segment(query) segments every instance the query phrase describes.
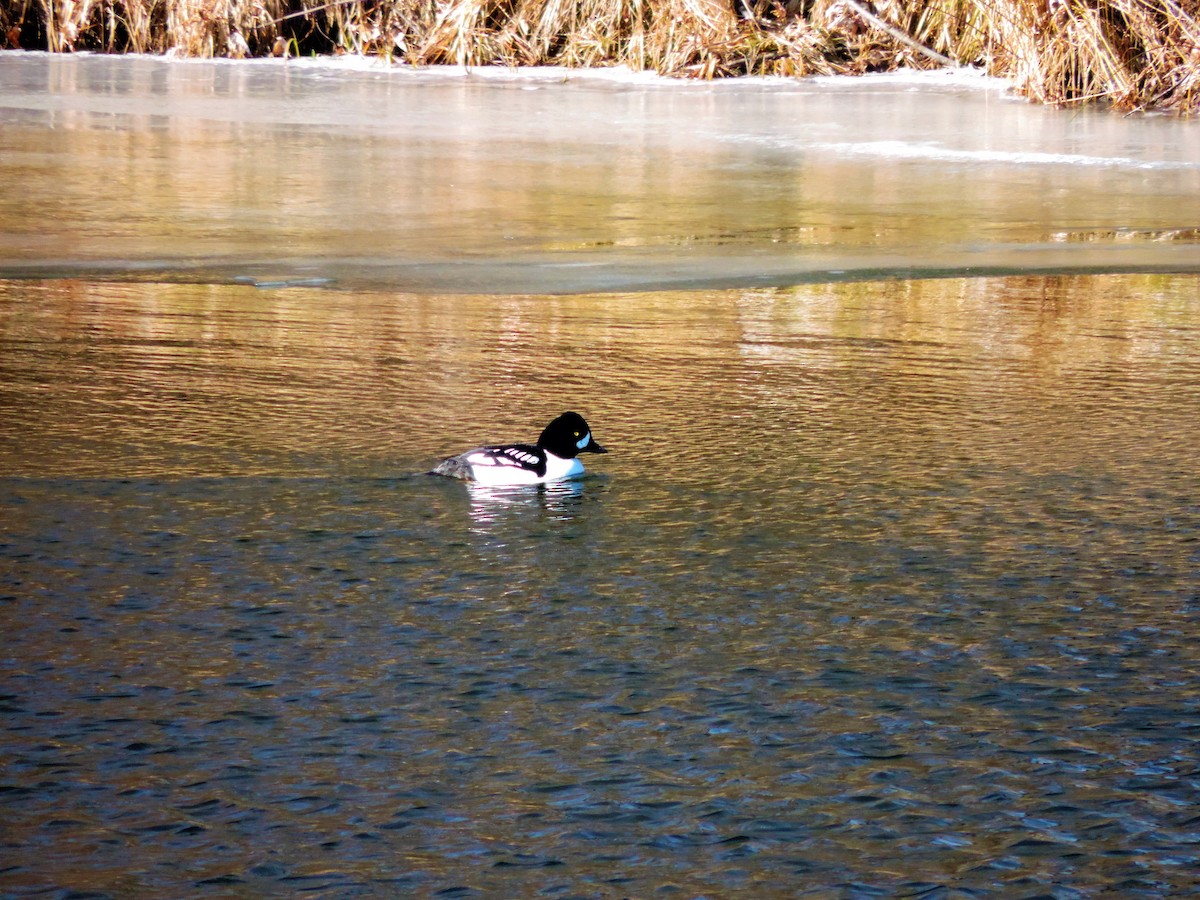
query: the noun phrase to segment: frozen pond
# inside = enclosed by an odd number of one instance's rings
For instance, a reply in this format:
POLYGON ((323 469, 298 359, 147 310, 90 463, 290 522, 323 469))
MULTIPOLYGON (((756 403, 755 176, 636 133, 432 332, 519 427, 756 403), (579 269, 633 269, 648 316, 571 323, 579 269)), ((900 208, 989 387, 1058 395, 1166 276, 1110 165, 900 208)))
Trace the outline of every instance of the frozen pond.
POLYGON ((1047 110, 1004 97, 997 85, 969 75, 698 84, 573 75, 446 74, 276 62, 235 64, 0 55, 1 173, 11 189, 3 194, 0 272, 205 280, 331 279, 348 288, 515 293, 783 285, 834 278, 1047 272, 1196 271, 1200 147, 1193 122, 1047 110))
POLYGON ((629 78, 414 72, 278 62, 243 64, 0 54, 0 850, 0 896, 560 897, 1177 896, 1194 891, 1200 863, 1200 649, 1200 280, 1200 145, 1189 122, 1039 110, 969 78, 706 85, 629 78), (567 487, 497 493, 417 474, 441 457, 491 439, 532 439, 553 414, 582 411, 611 454, 588 459, 589 477, 567 487))

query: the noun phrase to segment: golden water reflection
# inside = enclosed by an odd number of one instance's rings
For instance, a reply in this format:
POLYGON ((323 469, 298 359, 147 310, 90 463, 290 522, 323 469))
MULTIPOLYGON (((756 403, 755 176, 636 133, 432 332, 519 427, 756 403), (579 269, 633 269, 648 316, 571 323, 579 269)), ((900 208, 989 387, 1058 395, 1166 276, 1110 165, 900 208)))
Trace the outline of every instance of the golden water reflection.
POLYGON ((998 457, 1005 443, 1035 468, 1050 458, 1096 458, 1116 429, 1125 453, 1142 460, 1191 434, 1198 365, 1195 279, 1160 275, 827 284, 777 290, 568 296, 430 296, 216 286, 0 282, 4 450, 1 463, 13 475, 75 474, 301 472, 333 462, 347 471, 420 471, 440 455, 496 439, 530 440, 561 409, 579 407, 623 452, 601 461, 605 469, 701 463, 707 451, 734 452, 751 443, 768 459, 788 459, 815 439, 862 443, 877 438, 885 455, 924 441, 926 452, 998 457))

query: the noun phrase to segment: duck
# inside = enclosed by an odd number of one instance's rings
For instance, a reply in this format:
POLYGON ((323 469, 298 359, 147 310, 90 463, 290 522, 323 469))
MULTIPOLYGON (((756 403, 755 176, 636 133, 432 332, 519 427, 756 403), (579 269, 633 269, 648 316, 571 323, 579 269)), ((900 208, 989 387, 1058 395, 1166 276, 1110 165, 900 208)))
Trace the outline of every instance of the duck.
POLYGON ((530 485, 580 478, 584 473, 584 467, 578 456, 582 453, 608 453, 595 439, 585 419, 577 412, 564 412, 546 426, 535 444, 518 443, 483 446, 445 459, 432 469, 429 474, 449 477, 491 486, 530 485))

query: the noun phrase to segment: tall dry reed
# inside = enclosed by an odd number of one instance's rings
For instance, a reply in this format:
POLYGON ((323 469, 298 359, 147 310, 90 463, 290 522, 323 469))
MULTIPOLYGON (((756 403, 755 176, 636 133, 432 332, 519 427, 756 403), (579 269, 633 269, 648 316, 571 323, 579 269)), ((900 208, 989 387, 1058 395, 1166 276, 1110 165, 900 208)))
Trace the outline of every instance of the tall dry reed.
POLYGON ((1200 111, 1200 0, 628 0, 6 0, 0 3, 0 44, 43 47, 55 51, 168 52, 192 56, 263 55, 287 47, 300 52, 374 54, 415 64, 625 66, 675 75, 709 78, 738 74, 856 73, 910 66, 972 65, 1013 81, 1020 93, 1047 104, 1106 101, 1119 110, 1164 109, 1190 114, 1200 111))

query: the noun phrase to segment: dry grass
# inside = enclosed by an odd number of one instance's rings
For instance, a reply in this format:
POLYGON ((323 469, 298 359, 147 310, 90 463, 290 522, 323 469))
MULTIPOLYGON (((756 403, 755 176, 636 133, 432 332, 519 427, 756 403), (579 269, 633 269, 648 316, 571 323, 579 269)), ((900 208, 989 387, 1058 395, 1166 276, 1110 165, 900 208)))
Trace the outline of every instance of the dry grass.
POLYGON ((738 74, 858 73, 906 66, 975 65, 1013 81, 1026 96, 1053 105, 1105 100, 1119 110, 1166 109, 1189 115, 1200 111, 1200 0, 671 0, 24 0, 0 0, 0 46, 170 53, 198 56, 279 54, 283 52, 374 54, 415 64, 625 66, 675 75, 709 78, 738 74))

